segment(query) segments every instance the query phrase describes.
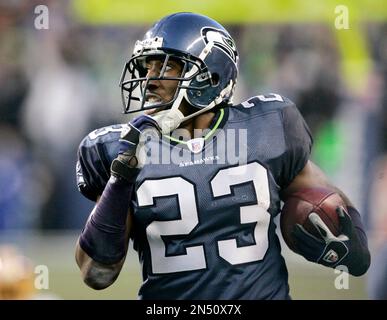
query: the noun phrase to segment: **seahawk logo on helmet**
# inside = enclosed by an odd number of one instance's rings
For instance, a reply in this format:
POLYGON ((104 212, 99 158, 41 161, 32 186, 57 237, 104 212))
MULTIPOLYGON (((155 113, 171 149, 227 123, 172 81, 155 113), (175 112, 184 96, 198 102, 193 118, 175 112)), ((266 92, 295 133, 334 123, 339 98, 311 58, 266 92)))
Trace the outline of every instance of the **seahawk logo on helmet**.
POLYGON ((210 27, 206 27, 202 29, 202 33, 205 43, 208 44, 209 42, 213 42, 214 46, 218 47, 226 53, 235 64, 238 62, 238 54, 236 48, 235 43, 231 36, 224 32, 223 30, 217 29, 210 27))

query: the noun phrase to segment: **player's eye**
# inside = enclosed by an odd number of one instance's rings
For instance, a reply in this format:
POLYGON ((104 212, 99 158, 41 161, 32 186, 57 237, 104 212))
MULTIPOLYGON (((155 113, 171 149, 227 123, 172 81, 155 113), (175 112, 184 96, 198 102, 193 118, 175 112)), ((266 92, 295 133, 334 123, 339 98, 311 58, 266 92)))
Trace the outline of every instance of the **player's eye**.
POLYGON ((150 74, 148 73, 152 72, 156 74, 159 74, 160 70, 160 67, 154 64, 148 63, 146 63, 144 67, 147 74, 150 74))
POLYGON ((169 61, 171 62, 168 62, 166 67, 165 72, 173 72, 177 74, 180 74, 182 70, 183 66, 179 63, 174 61, 169 61))
POLYGON ((167 64, 166 69, 165 67, 165 72, 167 72, 173 70, 174 66, 171 64, 167 64))

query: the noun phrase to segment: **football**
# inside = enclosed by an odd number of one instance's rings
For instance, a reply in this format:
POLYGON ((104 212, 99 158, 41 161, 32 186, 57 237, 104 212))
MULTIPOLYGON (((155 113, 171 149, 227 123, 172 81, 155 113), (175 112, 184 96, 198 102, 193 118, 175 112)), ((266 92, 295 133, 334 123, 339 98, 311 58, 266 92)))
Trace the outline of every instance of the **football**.
POLYGON ((340 228, 338 215, 335 209, 339 206, 347 207, 339 194, 332 190, 324 188, 307 188, 292 194, 285 199, 280 218, 280 227, 285 242, 291 250, 296 252, 294 240, 292 235, 292 231, 295 224, 299 224, 303 226, 305 230, 317 237, 321 239, 321 236, 309 220, 308 217, 310 213, 315 212, 323 221, 334 235, 337 236, 340 234, 340 228))

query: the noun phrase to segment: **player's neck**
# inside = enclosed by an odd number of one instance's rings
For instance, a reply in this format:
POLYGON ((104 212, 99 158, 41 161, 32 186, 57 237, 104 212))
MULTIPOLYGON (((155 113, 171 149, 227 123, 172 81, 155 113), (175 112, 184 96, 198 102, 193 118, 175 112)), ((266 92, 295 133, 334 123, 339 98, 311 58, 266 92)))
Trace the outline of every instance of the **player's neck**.
MULTIPOLYGON (((179 127, 179 129, 185 129, 179 131, 179 135, 186 141, 190 140, 190 139, 202 137, 203 131, 209 128, 213 119, 216 113, 212 111, 208 111, 193 118, 187 121, 182 123, 179 127)), ((188 102, 184 99, 178 109, 186 116, 198 111, 195 109, 187 103, 188 102)))
POLYGON ((209 111, 210 112, 203 113, 181 125, 180 128, 185 129, 184 132, 188 135, 183 139, 186 140, 201 137, 201 132, 209 128, 213 119, 215 115, 215 112, 209 111), (195 134, 199 134, 199 136, 195 136, 195 134))

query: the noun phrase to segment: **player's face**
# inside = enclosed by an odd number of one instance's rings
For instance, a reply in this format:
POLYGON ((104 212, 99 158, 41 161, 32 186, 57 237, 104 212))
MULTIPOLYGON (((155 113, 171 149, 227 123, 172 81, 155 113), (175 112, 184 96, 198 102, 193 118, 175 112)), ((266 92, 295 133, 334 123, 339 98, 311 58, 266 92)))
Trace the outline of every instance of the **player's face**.
MULTIPOLYGON (((154 79, 149 81, 148 85, 148 89, 145 97, 147 106, 148 105, 163 103, 169 103, 173 98, 175 94, 177 88, 178 82, 177 80, 156 80, 154 79)), ((147 72, 146 76, 147 78, 154 77, 159 77, 164 63, 164 59, 150 58, 146 63, 145 67, 147 72)), ((167 64, 164 72, 163 77, 180 77, 182 72, 182 64, 174 60, 169 60, 167 64)))

